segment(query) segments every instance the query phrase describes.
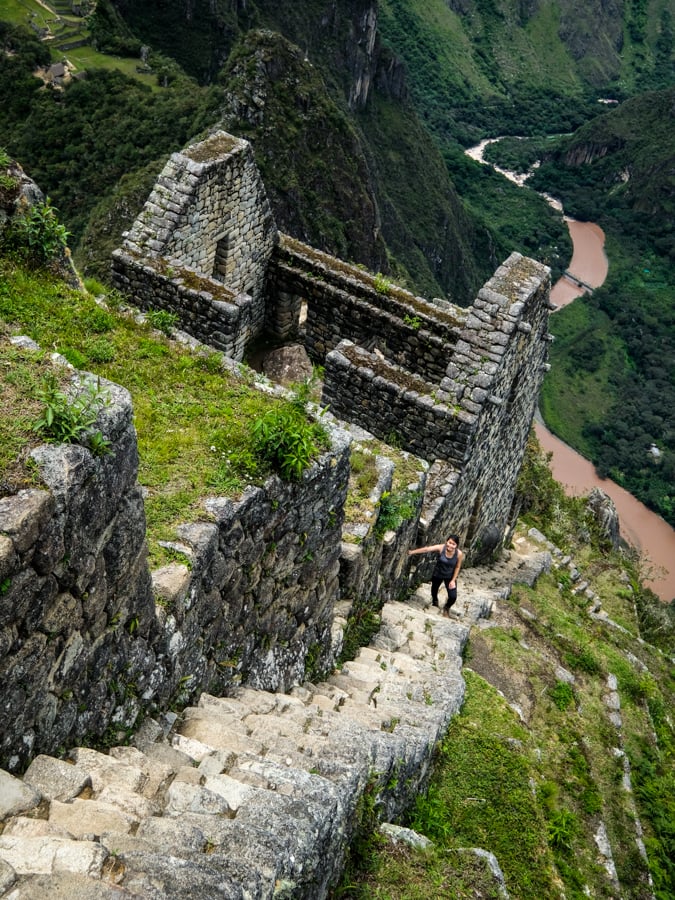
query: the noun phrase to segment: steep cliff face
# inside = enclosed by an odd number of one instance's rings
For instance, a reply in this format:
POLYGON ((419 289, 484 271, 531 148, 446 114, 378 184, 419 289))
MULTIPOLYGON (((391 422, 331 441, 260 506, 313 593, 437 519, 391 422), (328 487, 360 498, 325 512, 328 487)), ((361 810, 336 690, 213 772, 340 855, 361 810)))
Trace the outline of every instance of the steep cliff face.
POLYGON ((587 184, 604 196, 603 206, 609 212, 623 205, 649 215, 654 230, 666 234, 674 225, 672 207, 675 189, 672 172, 675 165, 675 147, 672 140, 672 129, 675 118, 675 87, 663 91, 651 92, 629 100, 579 129, 563 146, 555 158, 556 165, 576 169, 587 166, 589 172, 581 174, 587 184))
POLYGON ((224 126, 252 141, 275 214, 281 229, 321 249, 358 261, 377 271, 388 269, 386 247, 382 237, 378 203, 362 140, 342 109, 330 98, 320 73, 305 56, 304 52, 276 32, 248 32, 234 51, 221 76, 225 84, 223 114, 224 126))
POLYGON ((468 302, 485 272, 475 262, 479 231, 453 189, 440 156, 408 106, 399 99, 404 92, 398 64, 388 54, 380 55, 368 15, 355 45, 374 40, 372 55, 351 56, 345 101, 363 107, 355 120, 350 118, 346 105, 331 96, 322 72, 303 51, 272 31, 249 32, 234 50, 221 76, 224 83, 224 128, 251 140, 279 226, 286 232, 325 251, 362 263, 375 271, 391 272, 428 295, 449 294, 460 302, 468 302), (384 73, 377 65, 382 58, 387 62, 384 73), (388 95, 378 88, 383 83, 388 95))

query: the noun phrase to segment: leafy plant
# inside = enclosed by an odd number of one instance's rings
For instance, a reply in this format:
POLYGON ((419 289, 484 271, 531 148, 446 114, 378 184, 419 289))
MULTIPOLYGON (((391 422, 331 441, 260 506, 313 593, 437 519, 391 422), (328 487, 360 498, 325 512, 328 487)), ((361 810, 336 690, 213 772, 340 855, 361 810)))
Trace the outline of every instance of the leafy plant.
POLYGON ((385 295, 389 294, 391 289, 391 282, 386 276, 378 272, 374 277, 374 285, 376 292, 385 295))
POLYGON ((84 442, 94 456, 100 457, 113 454, 111 441, 103 435, 100 431, 89 431, 84 442))
POLYGON ((85 443, 95 455, 103 455, 110 452, 110 442, 98 431, 92 429, 102 405, 107 401, 99 382, 88 379, 81 379, 78 389, 70 394, 62 390, 58 380, 53 374, 46 377, 44 387, 37 393, 44 406, 42 414, 32 428, 57 443, 85 443))
POLYGON ((115 348, 111 341, 104 338, 98 338, 87 343, 86 348, 89 359, 94 362, 101 363, 109 362, 113 360, 115 356, 115 348))
POLYGON ((252 429, 255 449, 260 458, 280 474, 285 480, 298 480, 327 441, 326 431, 317 423, 308 421, 304 408, 304 389, 298 389, 292 399, 269 411, 254 422, 252 429))
POLYGON ((574 704, 574 694, 570 685, 566 682, 558 681, 553 688, 550 689, 549 693, 555 705, 562 711, 567 709, 574 704))
POLYGON ((55 209, 47 198, 44 203, 37 203, 13 219, 3 233, 3 242, 8 249, 38 264, 46 264, 54 259, 65 250, 69 233, 63 225, 59 223, 55 209))
POLYGON ((351 474, 355 476, 356 484, 361 495, 368 496, 377 483, 378 479, 378 474, 375 455, 371 453, 367 453, 357 448, 352 450, 350 457, 351 474))
POLYGON ((151 309, 146 314, 146 318, 149 324, 154 328, 169 336, 179 321, 179 316, 175 313, 160 309, 151 309))
POLYGON ((565 654, 565 660, 568 665, 573 668, 584 672, 590 675, 599 675, 603 669, 596 657, 588 646, 582 646, 577 649, 571 651, 565 654))
POLYGON ((339 664, 354 659, 361 647, 367 645, 372 637, 380 629, 381 619, 375 598, 369 603, 364 603, 354 608, 352 613, 348 619, 344 632, 342 649, 338 662, 339 664))
POLYGON ((416 509, 417 494, 409 491, 389 492, 384 491, 381 497, 379 513, 375 528, 375 534, 380 537, 388 530, 395 530, 404 521, 411 518, 414 514, 416 509))
POLYGON ((569 810, 562 808, 554 812, 551 816, 548 823, 547 828, 549 842, 553 848, 560 850, 571 850, 572 842, 576 831, 577 821, 575 815, 569 810))
POLYGON ((415 330, 419 330, 422 324, 422 320, 419 316, 413 315, 405 314, 403 318, 403 322, 415 330))

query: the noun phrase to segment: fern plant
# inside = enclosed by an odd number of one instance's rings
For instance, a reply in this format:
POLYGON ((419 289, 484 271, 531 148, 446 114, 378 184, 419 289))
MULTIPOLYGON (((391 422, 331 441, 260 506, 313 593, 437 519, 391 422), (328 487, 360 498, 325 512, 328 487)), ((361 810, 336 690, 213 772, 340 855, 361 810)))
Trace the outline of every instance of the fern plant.
POLYGON ((310 385, 301 385, 296 389, 292 398, 255 421, 252 428, 255 450, 258 456, 275 470, 286 480, 299 480, 303 473, 327 442, 326 432, 320 424, 308 420, 305 410, 305 405, 310 385))

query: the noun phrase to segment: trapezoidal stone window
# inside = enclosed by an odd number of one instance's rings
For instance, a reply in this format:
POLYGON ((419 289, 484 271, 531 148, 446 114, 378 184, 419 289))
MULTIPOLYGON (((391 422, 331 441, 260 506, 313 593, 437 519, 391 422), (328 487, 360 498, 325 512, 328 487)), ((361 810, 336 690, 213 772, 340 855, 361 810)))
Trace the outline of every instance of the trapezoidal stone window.
POLYGON ((521 367, 514 377, 511 385, 507 402, 509 414, 513 410, 519 398, 520 390, 523 379, 524 369, 521 367))
POLYGON ((230 238, 229 233, 225 233, 216 238, 216 248, 214 256, 214 260, 212 277, 222 282, 226 282, 233 273, 234 262, 231 255, 230 238))

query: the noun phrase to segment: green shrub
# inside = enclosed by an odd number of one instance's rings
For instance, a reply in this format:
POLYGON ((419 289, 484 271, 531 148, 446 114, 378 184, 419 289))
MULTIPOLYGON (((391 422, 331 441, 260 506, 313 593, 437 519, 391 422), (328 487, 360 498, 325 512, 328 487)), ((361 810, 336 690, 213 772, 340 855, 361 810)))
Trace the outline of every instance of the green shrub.
POLYGON ((48 197, 44 203, 33 204, 30 208, 13 219, 2 235, 2 241, 6 249, 37 264, 43 265, 53 260, 65 250, 69 234, 65 227, 59 223, 55 210, 48 197))
POLYGON ((367 453, 359 449, 353 449, 350 458, 350 463, 352 475, 355 476, 356 484, 360 494, 365 497, 369 496, 371 492, 378 482, 378 474, 375 456, 371 453, 367 453))
POLYGON ((38 393, 38 397, 44 404, 43 414, 33 425, 34 430, 56 443, 83 443, 96 455, 100 456, 110 452, 110 443, 100 432, 92 428, 100 409, 107 401, 98 381, 81 379, 79 393, 70 395, 62 390, 56 377, 52 375, 46 378, 44 386, 38 393))
POLYGON ((384 295, 388 295, 391 289, 391 283, 387 277, 381 273, 377 273, 374 277, 374 285, 376 292, 384 295))
POLYGON ((355 659, 361 647, 366 646, 378 631, 381 624, 381 617, 376 598, 371 598, 370 603, 365 603, 353 608, 352 613, 349 617, 344 632, 342 650, 339 657, 338 664, 355 659))
POLYGON ((573 650, 565 654, 564 658, 566 662, 571 668, 582 671, 590 675, 599 675, 602 671, 602 667, 593 653, 588 646, 582 646, 577 650, 573 650))
POLYGON ((416 509, 417 494, 406 490, 401 492, 383 492, 380 501, 379 513, 375 528, 376 536, 381 537, 386 531, 398 528, 400 524, 413 516, 416 509))
POLYGON ((92 277, 88 277, 83 279, 84 286, 88 293, 95 297, 108 294, 108 290, 100 281, 92 277))
POLYGON ((8 169, 11 164, 11 159, 4 148, 0 147, 0 191, 10 191, 16 187, 17 181, 15 177, 2 170, 8 169))
POLYGON ((269 411, 253 423, 252 431, 255 451, 259 458, 280 474, 285 480, 299 480, 306 469, 327 443, 326 433, 322 426, 308 420, 304 408, 305 398, 309 389, 309 385, 297 389, 292 399, 269 411))
POLYGON ((549 820, 547 827, 549 843, 555 850, 571 850, 572 842, 576 832, 577 822, 575 815, 569 810, 563 808, 553 812, 549 820))
POLYGON ((562 711, 567 709, 574 704, 574 694, 570 685, 566 682, 558 681, 553 688, 549 689, 549 694, 555 705, 562 711))
POLYGON ((99 363, 111 362, 115 357, 115 348, 113 343, 105 338, 99 338, 94 340, 89 341, 86 346, 86 351, 91 361, 99 363))
POLYGON ((170 337, 173 329, 177 324, 180 317, 176 314, 165 310, 157 309, 151 309, 146 314, 146 319, 151 326, 170 337))

